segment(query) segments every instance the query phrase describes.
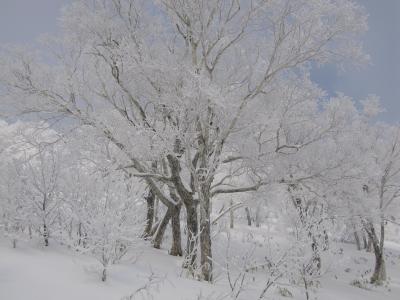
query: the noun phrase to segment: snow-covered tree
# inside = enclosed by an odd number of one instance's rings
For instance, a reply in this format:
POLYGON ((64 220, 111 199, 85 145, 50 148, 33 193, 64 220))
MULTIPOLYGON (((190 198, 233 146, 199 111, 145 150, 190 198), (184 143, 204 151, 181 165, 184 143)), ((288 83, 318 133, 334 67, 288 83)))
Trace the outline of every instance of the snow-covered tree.
MULTIPOLYGON (((267 181, 253 161, 263 153, 248 151, 256 136, 280 122, 269 118, 269 109, 283 105, 275 97, 282 94, 287 100, 295 82, 300 88, 296 92, 304 102, 310 89, 315 100, 315 88, 311 88, 307 68, 310 63, 343 63, 349 60, 359 62, 365 61, 357 36, 366 29, 366 15, 360 6, 349 0, 293 0, 277 1, 217 0, 101 1, 81 0, 75 2, 65 10, 62 19, 62 35, 49 41, 56 57, 50 65, 29 51, 12 49, 0 57, 0 81, 7 93, 1 103, 13 105, 8 111, 39 112, 40 116, 65 116, 93 129, 112 144, 120 168, 127 170, 132 176, 142 178, 149 187, 149 210, 154 196, 168 208, 172 224, 175 253, 179 255, 181 233, 179 221, 180 206, 184 207, 186 212, 187 242, 186 253, 196 253, 197 235, 200 246, 200 262, 203 280, 212 281, 211 204, 213 197, 222 194, 255 191, 267 181), (225 174, 231 164, 236 168, 241 164, 237 172, 225 174)), ((307 131, 311 136, 303 136, 302 140, 290 138, 291 130, 274 129, 276 145, 274 151, 279 154, 306 145, 330 128, 328 123, 307 131)), ((190 264, 196 264, 197 258, 194 254, 190 264)), ((307 108, 299 101, 300 108, 307 108)))
POLYGON ((132 259, 136 259, 140 253, 143 242, 140 237, 143 224, 142 200, 140 190, 136 181, 128 178, 124 180, 120 175, 99 173, 94 173, 92 168, 84 168, 77 166, 68 170, 74 176, 68 179, 68 183, 75 187, 72 191, 65 193, 68 198, 68 206, 70 210, 70 216, 77 225, 78 233, 69 241, 71 246, 82 253, 89 254, 98 260, 102 266, 102 281, 106 281, 108 267, 119 262, 126 254, 132 259))
POLYGON ((28 230, 31 238, 32 236, 32 231, 38 231, 43 238, 45 247, 49 244, 50 229, 53 225, 58 213, 58 208, 62 200, 59 191, 59 182, 58 178, 60 169, 61 159, 61 151, 52 145, 57 138, 57 134, 53 131, 48 129, 45 123, 17 123, 8 126, 9 135, 7 139, 9 143, 8 147, 4 149, 3 157, 2 176, 1 188, 5 211, 3 217, 6 224, 6 229, 13 229, 14 234, 18 232, 20 236, 21 233, 28 230))

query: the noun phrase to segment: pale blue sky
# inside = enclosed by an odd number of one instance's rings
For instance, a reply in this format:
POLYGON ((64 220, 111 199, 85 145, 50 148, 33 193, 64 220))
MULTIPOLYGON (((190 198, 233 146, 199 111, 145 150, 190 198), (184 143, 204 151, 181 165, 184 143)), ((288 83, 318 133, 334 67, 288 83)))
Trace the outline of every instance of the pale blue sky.
MULTIPOLYGON (((364 37, 365 49, 372 59, 372 64, 360 70, 352 69, 342 73, 332 66, 327 66, 313 71, 312 78, 331 94, 342 92, 357 99, 362 99, 372 93, 380 96, 387 111, 380 118, 392 122, 400 122, 400 0, 356 0, 365 6, 369 14, 369 31, 364 37)), ((60 8, 73 0, 0 0, 0 44, 15 43, 32 43, 40 34, 57 32, 57 20, 60 8)))

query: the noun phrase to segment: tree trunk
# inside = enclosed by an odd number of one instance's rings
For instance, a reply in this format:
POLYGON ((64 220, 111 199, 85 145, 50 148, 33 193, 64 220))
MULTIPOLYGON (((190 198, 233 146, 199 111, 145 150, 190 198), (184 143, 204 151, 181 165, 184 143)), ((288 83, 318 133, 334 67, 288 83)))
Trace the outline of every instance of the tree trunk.
MULTIPOLYGON (((313 252, 312 261, 313 259, 313 264, 316 268, 316 271, 318 275, 322 267, 322 262, 320 254, 319 247, 317 240, 313 237, 311 247, 313 252)), ((311 269, 310 272, 311 275, 314 274, 315 269, 311 269)))
POLYGON ((371 278, 371 283, 379 285, 383 283, 386 279, 386 271, 385 262, 383 256, 383 251, 375 251, 377 250, 374 251, 375 255, 375 265, 374 272, 371 278))
POLYGON ((153 247, 157 249, 160 249, 162 242, 163 237, 168 224, 170 219, 171 219, 172 213, 172 209, 168 207, 167 211, 164 216, 159 225, 155 234, 153 238, 153 247))
POLYGON ((367 237, 365 234, 364 230, 360 233, 362 233, 363 245, 363 249, 367 249, 368 248, 368 244, 367 237))
POLYGON ((200 203, 200 236, 201 262, 201 266, 202 276, 203 280, 210 282, 213 280, 212 275, 213 266, 212 261, 212 250, 211 235, 210 212, 210 203, 209 190, 208 184, 203 184, 201 187, 201 193, 202 195, 200 203))
POLYGON ((102 280, 104 283, 106 281, 107 277, 107 271, 106 267, 104 267, 102 273, 101 281, 102 280))
POLYGON ((382 220, 381 225, 381 234, 380 241, 376 233, 374 226, 370 221, 368 224, 366 230, 369 236, 369 238, 372 244, 375 256, 375 263, 374 272, 371 278, 371 283, 375 284, 380 285, 386 280, 386 270, 384 258, 383 254, 384 250, 383 245, 384 247, 384 224, 382 220))
POLYGON ((361 249, 361 243, 359 235, 354 225, 353 226, 353 232, 356 245, 358 251, 362 250, 361 249))
POLYGON ((78 225, 78 237, 79 235, 78 243, 79 247, 82 243, 82 225, 81 221, 78 225))
POLYGON ((245 208, 247 220, 248 226, 251 226, 252 224, 252 222, 249 208, 247 207, 245 208))
POLYGON ((70 240, 72 240, 73 224, 73 223, 72 218, 69 224, 68 233, 68 237, 69 235, 70 240))
POLYGON ((49 246, 49 234, 48 229, 46 223, 44 223, 43 226, 43 232, 44 244, 46 247, 49 246))
POLYGON ((160 202, 158 198, 155 198, 154 205, 154 223, 157 223, 159 220, 158 213, 159 215, 159 208, 160 202))
POLYGON ((192 272, 196 268, 197 252, 198 227, 197 207, 198 206, 194 203, 186 206, 186 211, 187 219, 186 217, 187 233, 187 241, 185 253, 185 261, 184 268, 191 268, 192 272))
MULTIPOLYGON (((315 271, 319 273, 322 267, 322 260, 320 255, 320 251, 321 245, 319 245, 318 239, 310 229, 307 229, 307 227, 310 228, 307 222, 307 213, 309 208, 307 206, 304 202, 302 198, 292 196, 292 201, 294 205, 298 212, 300 221, 303 227, 308 230, 308 236, 311 240, 312 258, 312 265, 307 272, 312 275, 315 271)), ((295 185, 289 185, 288 189, 289 193, 295 191, 298 187, 295 185)))
MULTIPOLYGON (((48 241, 49 235, 48 229, 45 218, 44 220, 43 218, 43 231, 44 245, 47 247, 49 244, 49 239, 48 241)), ((46 215, 47 197, 45 194, 44 197, 42 205, 42 212, 44 213, 44 217, 46 215)))
POLYGON ((147 196, 145 197, 147 204, 146 224, 144 231, 143 236, 146 240, 148 238, 151 236, 151 232, 154 218, 154 210, 155 196, 153 192, 149 186, 149 190, 147 196))
POLYGON ((151 230, 150 235, 152 238, 156 233, 158 228, 162 220, 158 220, 154 225, 153 223, 153 226, 151 230))
POLYGON ((231 206, 230 213, 230 228, 233 229, 234 227, 234 210, 232 209, 233 205, 233 201, 231 198, 230 203, 230 208, 231 206))
POLYGON ((368 252, 373 252, 373 244, 371 239, 368 235, 368 240, 366 250, 368 252))
POLYGON ((170 252, 170 255, 175 256, 182 256, 181 237, 180 221, 180 217, 181 205, 178 205, 173 208, 172 209, 171 222, 172 226, 172 244, 170 252))
POLYGON ((326 230, 323 230, 324 239, 323 250, 323 251, 327 251, 328 250, 330 245, 329 238, 328 234, 326 230))

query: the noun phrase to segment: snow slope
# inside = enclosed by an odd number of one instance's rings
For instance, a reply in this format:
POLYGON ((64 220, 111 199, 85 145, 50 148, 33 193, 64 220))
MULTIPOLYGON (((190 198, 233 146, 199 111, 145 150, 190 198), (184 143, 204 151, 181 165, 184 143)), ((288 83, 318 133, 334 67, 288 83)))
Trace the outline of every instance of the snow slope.
MULTIPOLYGON (((110 268, 108 281, 104 283, 100 281, 99 264, 91 258, 77 254, 60 246, 51 246, 46 248, 30 243, 21 243, 17 249, 13 249, 9 243, 3 239, 0 243, 0 300, 7 300, 115 300, 119 300, 145 287, 151 273, 154 280, 150 286, 151 297, 145 298, 143 293, 131 299, 189 300, 202 299, 214 300, 228 291, 228 287, 221 273, 218 277, 217 282, 213 285, 186 278, 180 269, 181 259, 169 256, 166 250, 159 250, 147 248, 136 262, 132 263, 125 262, 110 268)), ((355 287, 348 284, 353 280, 360 277, 362 273, 371 269, 373 265, 373 256, 369 253, 354 251, 354 245, 343 245, 343 254, 332 272, 328 272, 321 280, 321 286, 313 297, 324 300, 396 300, 400 299, 400 245, 388 242, 387 250, 388 256, 387 261, 388 273, 391 278, 390 287, 368 290, 355 287)), ((257 273, 255 279, 247 284, 246 289, 238 298, 249 300, 258 298, 263 277, 262 273, 257 273)), ((294 287, 288 287, 296 299, 305 299, 305 295, 302 289, 294 287)), ((266 299, 286 299, 277 294, 276 289, 271 289, 266 299)))
POLYGON ((195 299, 191 296, 198 294, 203 290, 210 290, 210 286, 204 283, 180 277, 180 259, 170 256, 164 251, 148 248, 139 261, 133 264, 127 263, 110 267, 108 282, 100 282, 99 264, 92 258, 79 255, 61 248, 52 246, 47 249, 35 249, 25 245, 15 250, 3 243, 0 247, 0 300, 20 300, 24 299, 35 300, 87 300, 91 299, 102 300, 120 299, 131 294, 137 290, 145 286, 152 272, 160 277, 160 284, 155 284, 151 286, 156 299, 195 299))

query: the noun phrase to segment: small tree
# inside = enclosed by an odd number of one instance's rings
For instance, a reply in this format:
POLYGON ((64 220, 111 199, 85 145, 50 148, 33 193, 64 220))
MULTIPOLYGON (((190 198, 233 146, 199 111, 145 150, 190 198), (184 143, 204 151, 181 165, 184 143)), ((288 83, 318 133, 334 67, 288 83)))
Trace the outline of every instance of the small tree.
POLYGON ((81 166, 70 170, 74 177, 69 183, 75 182, 75 190, 65 194, 69 197, 68 202, 73 216, 79 220, 79 226, 80 234, 73 238, 71 242, 72 246, 81 253, 89 254, 101 263, 102 267, 101 281, 106 281, 109 266, 117 263, 132 250, 131 254, 136 258, 139 254, 138 252, 143 242, 141 238, 141 231, 143 227, 143 211, 141 208, 141 194, 135 186, 136 182, 128 179, 122 180, 120 174, 93 172, 92 168, 84 169, 81 166))
POLYGON ((32 218, 33 225, 38 229, 43 239, 45 247, 49 245, 49 240, 51 229, 55 222, 62 199, 59 183, 59 176, 61 164, 61 158, 60 153, 54 147, 45 145, 39 145, 36 154, 32 157, 26 159, 16 166, 18 177, 21 182, 23 202, 22 206, 24 210, 27 210, 32 218))
POLYGON ((54 142, 57 138, 57 134, 53 131, 48 129, 45 123, 40 122, 38 123, 18 123, 9 127, 14 136, 9 136, 9 146, 6 152, 8 156, 8 161, 2 166, 3 178, 1 183, 2 197, 5 202, 6 212, 4 216, 7 221, 8 232, 13 229, 14 234, 28 230, 30 238, 32 236, 32 230, 38 231, 43 239, 45 247, 49 245, 50 230, 53 225, 58 214, 58 209, 61 203, 62 199, 59 189, 59 176, 61 164, 61 149, 55 146, 54 142))
POLYGON ((367 183, 363 186, 364 195, 366 204, 371 212, 369 216, 363 218, 362 222, 365 230, 372 244, 375 256, 375 266, 373 274, 371 278, 371 283, 380 284, 387 279, 384 256, 385 228, 388 220, 391 216, 390 209, 393 208, 400 197, 400 128, 389 126, 377 127, 375 132, 373 148, 370 162, 374 169, 370 169, 368 173, 367 183), (375 228, 378 227, 379 231, 375 228))

